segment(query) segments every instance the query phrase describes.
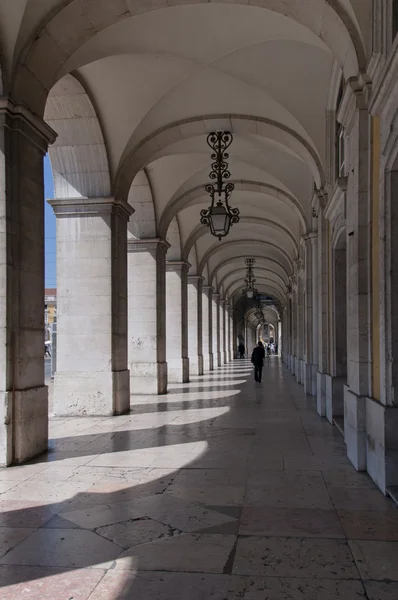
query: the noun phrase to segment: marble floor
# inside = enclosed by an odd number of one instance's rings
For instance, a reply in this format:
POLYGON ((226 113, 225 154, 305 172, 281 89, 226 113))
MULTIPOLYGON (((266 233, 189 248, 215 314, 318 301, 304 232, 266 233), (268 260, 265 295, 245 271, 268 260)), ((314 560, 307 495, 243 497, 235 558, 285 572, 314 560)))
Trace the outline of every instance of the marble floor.
POLYGON ((303 391, 276 357, 265 364, 262 384, 254 383, 249 361, 237 361, 184 385, 174 385, 167 396, 134 397, 131 413, 121 417, 51 419, 51 452, 28 465, 0 470, 0 599, 5 600, 348 600, 398 600, 398 508, 378 491, 367 475, 356 473, 346 458, 343 438, 334 427, 317 416, 314 399, 304 396, 303 391))

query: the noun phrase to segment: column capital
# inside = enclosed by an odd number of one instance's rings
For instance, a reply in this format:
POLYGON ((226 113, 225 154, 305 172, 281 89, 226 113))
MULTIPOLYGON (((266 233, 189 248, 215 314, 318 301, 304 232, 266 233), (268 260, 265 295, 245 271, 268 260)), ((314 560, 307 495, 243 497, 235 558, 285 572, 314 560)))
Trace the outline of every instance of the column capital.
POLYGON ((187 273, 191 265, 189 262, 185 261, 167 261, 166 264, 166 272, 176 272, 187 273))
POLYGON ((57 137, 57 133, 43 120, 39 116, 35 115, 27 108, 21 105, 16 105, 9 97, 2 97, 0 100, 0 126, 7 127, 11 130, 18 131, 30 139, 44 154, 47 152, 48 146, 54 143, 57 137))
POLYGON ((165 254, 170 247, 170 244, 166 240, 162 238, 146 238, 142 239, 127 239, 128 252, 134 253, 145 252, 145 251, 154 252, 159 249, 164 251, 165 254))
POLYGON ((204 277, 203 276, 195 275, 189 275, 188 278, 188 282, 194 283, 196 281, 204 281, 204 277))
POLYGON ((188 278, 188 284, 195 286, 195 288, 199 290, 200 289, 202 288, 202 284, 204 280, 204 277, 196 275, 189 275, 188 278))
POLYGON ((57 218, 76 216, 100 216, 104 214, 118 214, 128 220, 135 210, 127 203, 123 200, 116 199, 112 197, 91 197, 89 198, 74 198, 52 199, 48 200, 57 218))
POLYGON ((207 293, 209 295, 213 293, 214 289, 214 287, 213 286, 205 285, 206 286, 202 286, 202 292, 207 293))
POLYGON ((221 294, 218 292, 214 293, 213 294, 213 298, 219 301, 220 301, 221 297, 221 294))

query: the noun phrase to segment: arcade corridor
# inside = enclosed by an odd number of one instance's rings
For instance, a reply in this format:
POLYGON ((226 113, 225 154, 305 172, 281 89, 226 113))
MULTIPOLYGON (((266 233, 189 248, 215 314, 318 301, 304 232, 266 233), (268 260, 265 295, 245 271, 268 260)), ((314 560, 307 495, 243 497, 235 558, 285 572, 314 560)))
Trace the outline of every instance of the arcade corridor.
POLYGON ((192 380, 190 384, 173 384, 167 396, 136 396, 130 414, 105 418, 55 418, 50 421, 51 452, 27 465, 1 470, 0 594, 1 600, 238 600, 357 600, 396 600, 398 596, 398 509, 378 491, 368 475, 357 473, 347 459, 344 444, 339 431, 317 415, 315 398, 307 396, 278 358, 272 357, 265 365, 262 385, 253 383, 250 361, 236 361, 192 380))

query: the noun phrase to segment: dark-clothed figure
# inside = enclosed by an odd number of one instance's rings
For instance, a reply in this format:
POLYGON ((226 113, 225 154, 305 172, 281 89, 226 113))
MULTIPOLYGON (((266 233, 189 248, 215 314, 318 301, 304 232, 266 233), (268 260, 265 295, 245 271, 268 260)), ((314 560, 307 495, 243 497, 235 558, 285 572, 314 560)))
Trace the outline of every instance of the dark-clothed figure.
POLYGON ((241 342, 238 347, 239 355, 241 359, 243 359, 245 354, 245 347, 243 343, 241 342))
POLYGON ((254 375, 255 381, 261 383, 263 365, 264 365, 265 352, 264 347, 261 341, 259 341, 257 346, 253 349, 251 360, 254 366, 254 375))

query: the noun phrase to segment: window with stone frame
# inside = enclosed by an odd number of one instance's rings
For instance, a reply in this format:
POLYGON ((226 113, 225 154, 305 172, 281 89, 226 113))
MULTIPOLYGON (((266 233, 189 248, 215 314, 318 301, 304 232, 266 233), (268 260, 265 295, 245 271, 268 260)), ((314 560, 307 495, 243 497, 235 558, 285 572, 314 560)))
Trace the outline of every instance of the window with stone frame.
MULTIPOLYGON (((335 155, 336 171, 335 173, 336 179, 339 178, 344 177, 346 173, 346 159, 345 142, 344 127, 336 120, 336 125, 335 148, 335 155)), ((338 112, 343 98, 344 88, 344 82, 342 78, 340 86, 336 104, 336 116, 338 112)))

